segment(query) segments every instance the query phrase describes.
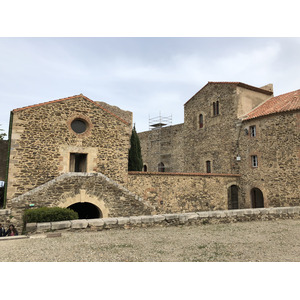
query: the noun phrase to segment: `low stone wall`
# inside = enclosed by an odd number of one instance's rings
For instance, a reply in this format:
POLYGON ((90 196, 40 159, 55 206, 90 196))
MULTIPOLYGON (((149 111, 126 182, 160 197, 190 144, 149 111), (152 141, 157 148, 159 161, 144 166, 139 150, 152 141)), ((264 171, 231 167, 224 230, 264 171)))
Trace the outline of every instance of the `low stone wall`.
POLYGON ((235 210, 217 211, 197 212, 173 214, 151 215, 111 218, 95 219, 85 219, 68 221, 39 223, 28 223, 26 226, 26 232, 30 234, 36 233, 40 233, 59 230, 67 230, 69 231, 84 230, 100 231, 106 229, 128 229, 136 227, 170 226, 185 225, 197 225, 222 223, 243 222, 260 220, 264 221, 280 219, 300 219, 300 206, 297 207, 264 208, 235 210))

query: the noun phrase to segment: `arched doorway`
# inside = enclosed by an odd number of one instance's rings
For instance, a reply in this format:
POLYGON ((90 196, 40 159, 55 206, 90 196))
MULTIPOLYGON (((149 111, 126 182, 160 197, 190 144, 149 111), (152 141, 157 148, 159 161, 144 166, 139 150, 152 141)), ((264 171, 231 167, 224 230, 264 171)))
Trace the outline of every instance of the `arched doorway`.
POLYGON ((263 208, 264 206, 264 199, 262 191, 258 188, 253 188, 250 193, 251 193, 251 198, 252 208, 263 208))
POLYGON ((96 206, 93 204, 86 202, 79 202, 74 204, 73 204, 68 207, 78 213, 79 217, 79 219, 89 219, 102 218, 102 213, 100 209, 96 206))
POLYGON ((228 189, 228 209, 238 209, 239 207, 238 199, 239 191, 239 187, 236 185, 231 185, 228 189))

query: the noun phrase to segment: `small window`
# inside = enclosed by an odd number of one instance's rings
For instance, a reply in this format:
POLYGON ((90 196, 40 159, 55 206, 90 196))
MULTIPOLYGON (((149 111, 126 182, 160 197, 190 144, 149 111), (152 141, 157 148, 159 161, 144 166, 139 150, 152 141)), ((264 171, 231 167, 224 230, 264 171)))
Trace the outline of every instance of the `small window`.
POLYGON ((211 173, 211 161, 206 161, 206 171, 207 173, 211 173))
POLYGON ((84 133, 87 129, 87 124, 84 120, 80 119, 76 119, 72 121, 71 126, 72 130, 76 133, 79 134, 84 133))
POLYGON ((163 163, 161 161, 158 165, 158 172, 165 172, 165 167, 163 163))
POLYGON ((250 128, 250 136, 252 137, 256 137, 256 126, 254 125, 252 126, 250 126, 249 130, 250 128))
POLYGON ((217 102, 213 102, 213 116, 215 116, 219 115, 219 101, 215 101, 217 102))
POLYGON ((199 128, 203 128, 203 114, 200 114, 199 117, 199 128))
POLYGON ((87 154, 75 153, 70 153, 70 172, 87 172, 87 154))
POLYGON ((258 162, 257 155, 252 155, 251 157, 251 161, 252 167, 258 167, 258 162))
POLYGON ((147 165, 144 165, 143 167, 143 171, 146 172, 147 172, 147 165))

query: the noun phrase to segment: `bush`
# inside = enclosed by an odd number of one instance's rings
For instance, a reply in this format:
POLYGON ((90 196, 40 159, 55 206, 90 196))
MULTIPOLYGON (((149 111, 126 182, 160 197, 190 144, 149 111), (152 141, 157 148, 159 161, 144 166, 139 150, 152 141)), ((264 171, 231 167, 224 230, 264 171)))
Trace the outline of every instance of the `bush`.
POLYGON ((41 207, 43 208, 29 209, 25 210, 23 218, 24 222, 24 224, 29 223, 51 222, 58 221, 71 220, 78 219, 78 213, 68 208, 52 207, 41 207))

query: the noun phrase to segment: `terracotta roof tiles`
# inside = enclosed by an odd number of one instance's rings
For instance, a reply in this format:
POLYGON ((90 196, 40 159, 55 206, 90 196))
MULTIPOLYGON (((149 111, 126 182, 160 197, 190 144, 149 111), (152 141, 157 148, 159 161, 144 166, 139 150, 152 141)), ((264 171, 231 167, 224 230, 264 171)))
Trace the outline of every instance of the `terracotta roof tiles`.
POLYGON ((248 120, 268 115, 283 112, 298 110, 300 109, 300 89, 295 91, 294 91, 274 97, 271 98, 267 100, 257 107, 255 108, 244 117, 243 120, 248 120))

